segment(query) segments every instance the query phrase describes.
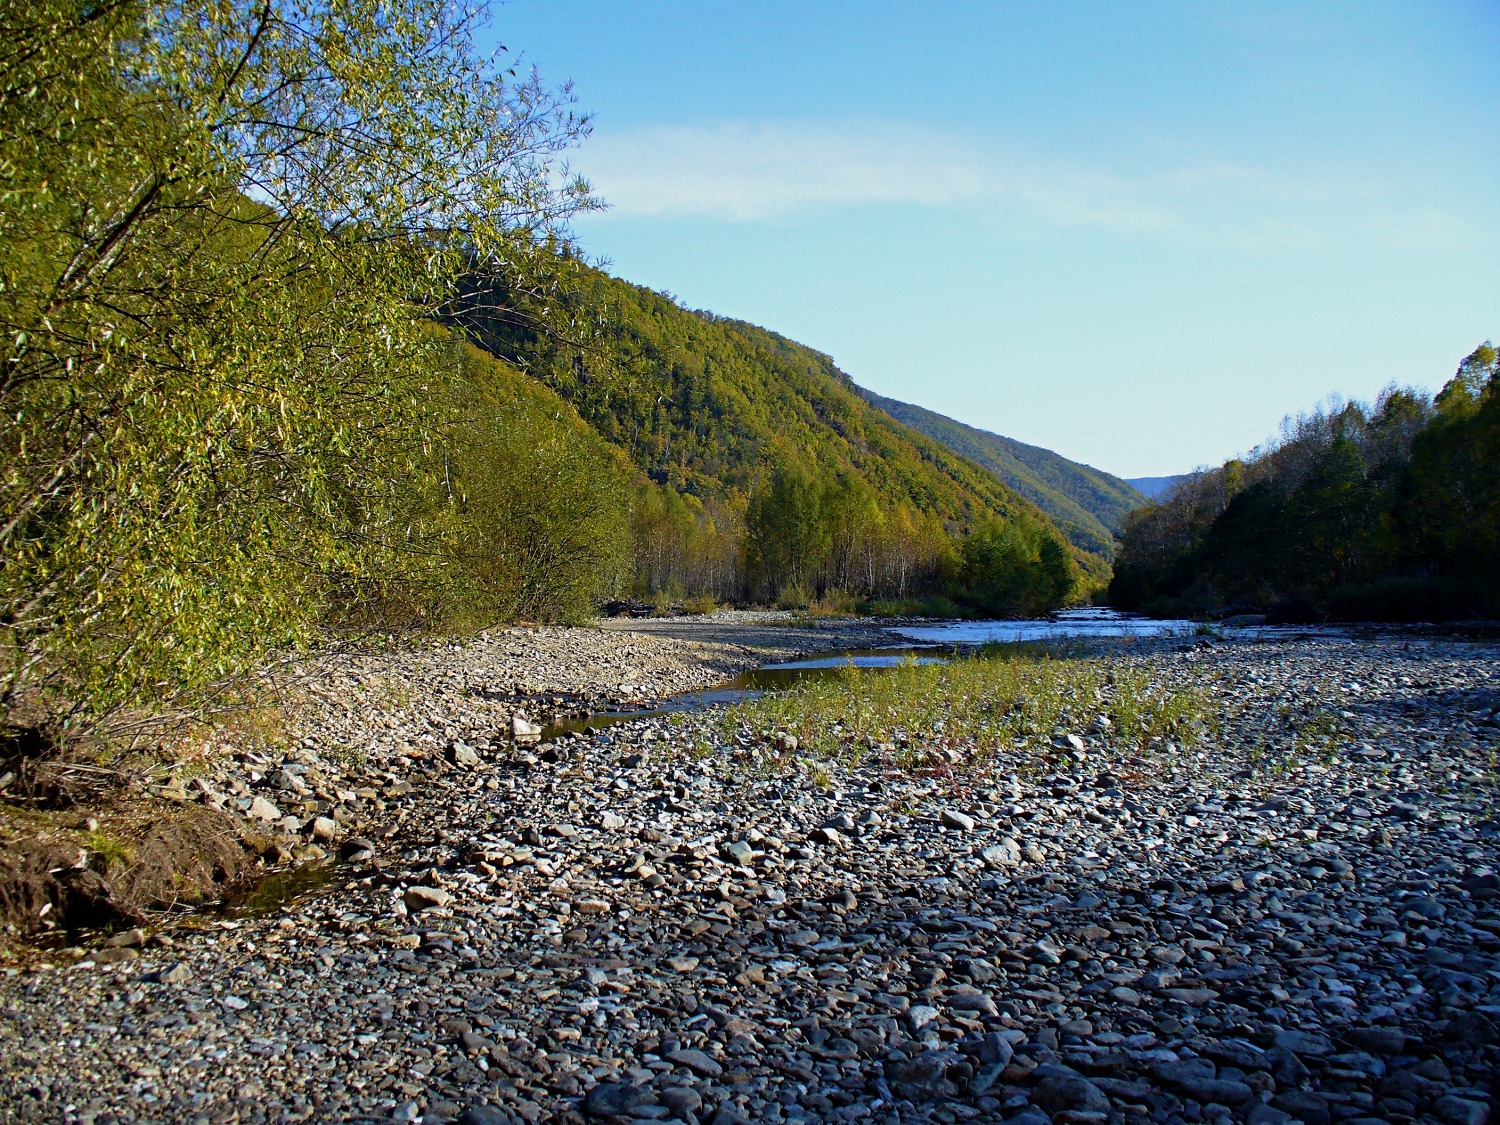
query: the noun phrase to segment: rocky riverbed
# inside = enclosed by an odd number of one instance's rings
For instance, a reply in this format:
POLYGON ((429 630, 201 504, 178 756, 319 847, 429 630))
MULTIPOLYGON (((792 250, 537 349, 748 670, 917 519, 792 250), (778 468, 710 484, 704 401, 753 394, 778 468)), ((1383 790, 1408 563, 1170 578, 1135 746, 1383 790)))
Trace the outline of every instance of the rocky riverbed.
POLYGON ((1485 1125, 1500 1086, 1500 812, 1496 803, 1500 648, 1433 638, 1171 640, 1106 649, 1105 660, 1212 701, 1198 741, 1122 747, 1093 715, 979 763, 952 747, 916 766, 927 731, 830 761, 801 758, 785 732, 737 730, 712 716, 637 721, 537 745, 516 744, 516 720, 660 697, 779 655, 869 643, 868 637, 727 619, 699 627, 636 624, 619 630, 506 630, 469 646, 440 646, 404 656, 334 657, 318 668, 283 749, 232 752, 199 780, 171 779, 169 800, 212 804, 282 834, 274 860, 331 853, 317 889, 253 916, 193 916, 9 969, 0 984, 1 1119, 68 1122, 663 1121, 695 1122, 956 1121, 1121 1125, 1127 1121, 1485 1125))

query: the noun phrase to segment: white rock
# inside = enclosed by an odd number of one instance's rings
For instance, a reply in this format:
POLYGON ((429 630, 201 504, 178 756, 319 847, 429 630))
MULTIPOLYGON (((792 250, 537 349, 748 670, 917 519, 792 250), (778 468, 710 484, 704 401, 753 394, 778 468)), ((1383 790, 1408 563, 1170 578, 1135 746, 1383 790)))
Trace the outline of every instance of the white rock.
POLYGON ((458 740, 449 749, 449 758, 455 765, 465 768, 473 768, 481 765, 481 758, 474 748, 458 740))
POLYGON ((940 1014, 936 1008, 924 1005, 917 1005, 911 1007, 906 1013, 906 1017, 913 1032, 917 1032, 928 1024, 933 1022, 939 1018, 940 1014))
POLYGON ((257 795, 252 801, 246 815, 250 818, 267 822, 273 822, 282 819, 282 814, 276 806, 264 797, 257 795))
POLYGON ((1018 866, 1021 861, 1021 850, 1019 845, 1014 839, 1006 838, 999 844, 983 848, 980 854, 986 865, 993 869, 1018 866))
POLYGON ((975 826, 974 820, 968 815, 953 809, 943 809, 940 814, 940 820, 944 827, 965 832, 972 831, 975 826))

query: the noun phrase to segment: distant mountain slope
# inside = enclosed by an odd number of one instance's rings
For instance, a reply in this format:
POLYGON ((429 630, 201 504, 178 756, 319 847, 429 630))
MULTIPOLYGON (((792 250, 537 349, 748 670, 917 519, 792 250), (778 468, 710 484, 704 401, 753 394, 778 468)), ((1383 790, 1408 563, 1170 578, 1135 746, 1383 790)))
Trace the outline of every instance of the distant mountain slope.
MULTIPOLYGON (((528 333, 521 318, 472 308, 461 317, 481 346, 537 377, 569 402, 606 439, 622 448, 653 481, 702 498, 745 496, 777 461, 796 460, 821 473, 855 472, 885 500, 936 516, 957 533, 993 516, 1052 525, 1049 514, 983 467, 871 405, 828 356, 758 326, 684 308, 668 297, 588 268, 567 297, 579 321, 587 321, 591 337, 581 346, 528 333)), ((1107 575, 1108 541, 1102 536, 1077 550, 1077 559, 1094 576, 1107 575)))
POLYGON ((1127 483, 1135 488, 1150 500, 1154 501, 1164 497, 1178 482, 1193 474, 1179 474, 1177 475, 1152 477, 1132 478, 1127 479, 1127 483))
POLYGON ((861 388, 865 399, 901 422, 988 469, 1003 482, 1046 512, 1077 547, 1107 558, 1112 556, 1115 536, 1122 527, 1125 513, 1147 502, 1147 497, 1118 477, 1069 460, 1052 451, 1030 445, 965 424, 922 407, 892 399, 861 388))

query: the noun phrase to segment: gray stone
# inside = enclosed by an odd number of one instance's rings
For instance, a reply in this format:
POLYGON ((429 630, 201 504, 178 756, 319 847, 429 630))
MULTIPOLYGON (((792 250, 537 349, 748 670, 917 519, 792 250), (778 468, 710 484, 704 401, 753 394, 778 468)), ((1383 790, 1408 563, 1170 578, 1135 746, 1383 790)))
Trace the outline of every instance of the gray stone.
POLYGON ((102 948, 90 954, 90 959, 97 964, 113 964, 137 960, 140 956, 140 952, 132 947, 102 948))
POLYGON ((747 866, 753 863, 754 852, 751 846, 743 841, 737 841, 725 845, 723 849, 724 857, 738 864, 747 866))
POLYGON ((1248 1071, 1262 1069, 1269 1070, 1272 1064, 1263 1050, 1242 1040, 1227 1039, 1195 1042, 1194 1047, 1200 1055, 1222 1065, 1231 1065, 1248 1071))
POLYGON ((452 901, 453 896, 448 892, 440 888, 417 885, 407 888, 403 895, 403 901, 409 911, 415 912, 444 907, 452 901))
POLYGON ((457 767, 470 769, 475 768, 482 764, 482 759, 474 748, 460 741, 454 743, 449 747, 448 754, 449 760, 457 767))
POLYGON ((1288 1125, 1293 1119, 1289 1113, 1265 1103, 1256 1102, 1249 1110, 1246 1117, 1246 1125, 1288 1125))
POLYGON ((1407 1033, 1396 1027, 1351 1027, 1344 1032, 1344 1038, 1351 1046, 1380 1055, 1393 1055, 1401 1053, 1404 1049, 1407 1038, 1407 1033))
POLYGON ((1014 1052, 1012 1043, 1005 1035, 999 1032, 989 1032, 981 1043, 979 1055, 982 1062, 988 1064, 997 1064, 1002 1067, 1007 1066, 1013 1057, 1014 1052))
POLYGON ((1273 1036, 1274 1044, 1298 1054, 1313 1057, 1323 1057, 1333 1053, 1333 1045, 1327 1037, 1313 1033, 1297 1030, 1277 1030, 1273 1036))
POLYGON ((1443 1036, 1451 1042, 1456 1042, 1479 1046, 1495 1043, 1500 1036, 1494 1022, 1483 1013, 1478 1011, 1466 1011, 1456 1015, 1450 1020, 1443 1036))
POLYGON ((1197 1077, 1188 1076, 1174 1083, 1178 1089, 1202 1103, 1217 1103, 1227 1105, 1238 1105, 1252 1098, 1253 1090, 1248 1084, 1239 1080, 1197 1077))
POLYGON ((676 1065, 681 1066, 702 1077, 717 1078, 724 1072, 722 1066, 702 1051, 695 1049, 680 1049, 665 1055, 666 1059, 676 1065))
POLYGON ((1021 863, 1021 853, 1019 844, 1013 839, 1007 838, 997 845, 992 845, 982 849, 980 855, 985 864, 992 869, 1000 869, 1017 866, 1021 863))
POLYGON ((940 1017, 940 1013, 937 1009, 927 1005, 913 1005, 905 1013, 907 1021, 913 1032, 919 1031, 927 1025, 935 1021, 940 1017))
POLYGON ((519 1125, 517 1118, 503 1110, 486 1104, 474 1104, 466 1108, 456 1119, 456 1125, 519 1125))
POLYGON ((1271 1105, 1302 1121, 1307 1125, 1330 1125, 1331 1117, 1327 1101, 1305 1091, 1292 1090, 1279 1093, 1271 1100, 1271 1105))
POLYGON ((1490 1118, 1490 1107, 1481 1101, 1449 1095, 1438 1099, 1433 1105, 1433 1113, 1447 1125, 1486 1125, 1490 1118))
POLYGON ((689 1113, 695 1114, 702 1108, 703 1100, 700 1094, 695 1089, 685 1086, 670 1086, 661 1090, 658 1095, 660 1102, 678 1117, 685 1117, 689 1113))
POLYGON ((341 858, 349 862, 355 862, 373 857, 375 850, 375 843, 363 837, 354 836, 346 838, 341 844, 339 850, 341 858))
POLYGON ((1054 1116, 1062 1112, 1100 1113, 1107 1115, 1112 1111, 1108 1097, 1093 1083, 1078 1075, 1057 1074, 1045 1077, 1032 1089, 1031 1103, 1054 1116))
POLYGON ((257 795, 253 799, 247 811, 247 816, 252 819, 268 822, 274 822, 282 819, 282 813, 277 807, 263 796, 257 795))
POLYGON ((1192 1006, 1200 1006, 1211 1002, 1219 997, 1217 991, 1207 988, 1191 988, 1169 987, 1162 990, 1163 995, 1173 1000, 1192 1006))
POLYGON ((1213 1063, 1204 1058, 1188 1058, 1157 1062, 1151 1068, 1153 1075, 1162 1081, 1172 1084, 1177 1084, 1187 1080, 1202 1079, 1211 1079, 1216 1076, 1217 1070, 1213 1063))
POLYGON ((583 1102, 583 1110, 592 1116, 603 1117, 626 1115, 646 1101, 646 1095, 635 1086, 621 1082, 602 1082, 589 1092, 583 1102))
POLYGON ((919 1102, 952 1097, 957 1093, 957 1086, 946 1074, 961 1058, 956 1052, 947 1050, 927 1050, 909 1059, 888 1060, 885 1066, 885 1075, 898 1095, 912 1101, 919 1102))
POLYGON ((962 1012, 975 1012, 987 1018, 998 1018, 999 1010, 992 998, 982 993, 976 992, 961 991, 954 994, 949 1001, 949 1006, 952 1010, 962 1012))

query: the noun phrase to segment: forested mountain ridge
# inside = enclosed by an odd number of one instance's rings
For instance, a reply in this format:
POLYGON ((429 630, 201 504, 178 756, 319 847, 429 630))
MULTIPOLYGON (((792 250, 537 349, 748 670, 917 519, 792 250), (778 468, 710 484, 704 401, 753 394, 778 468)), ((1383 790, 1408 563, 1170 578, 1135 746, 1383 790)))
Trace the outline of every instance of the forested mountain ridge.
POLYGON ((1077 548, 1108 558, 1114 555, 1114 539, 1123 528, 1125 513, 1146 503, 1148 498, 1125 481, 1110 474, 1070 460, 1054 452, 974 427, 917 405, 891 399, 861 387, 863 398, 899 421, 986 468, 1007 485, 1046 512, 1077 548))
MULTIPOLYGON (((950 536, 962 535, 994 518, 1048 531, 1056 525, 1043 509, 975 462, 872 405, 829 356, 756 325, 685 308, 664 294, 582 267, 565 297, 590 335, 582 342, 566 342, 527 330, 523 318, 472 307, 461 318, 472 338, 493 354, 532 374, 573 406, 607 440, 625 450, 647 478, 676 495, 741 505, 780 465, 795 464, 825 482, 836 480, 903 519, 934 521, 950 536)), ((1079 548, 1073 552, 1077 564, 1096 581, 1109 573, 1104 551, 1079 548)))

